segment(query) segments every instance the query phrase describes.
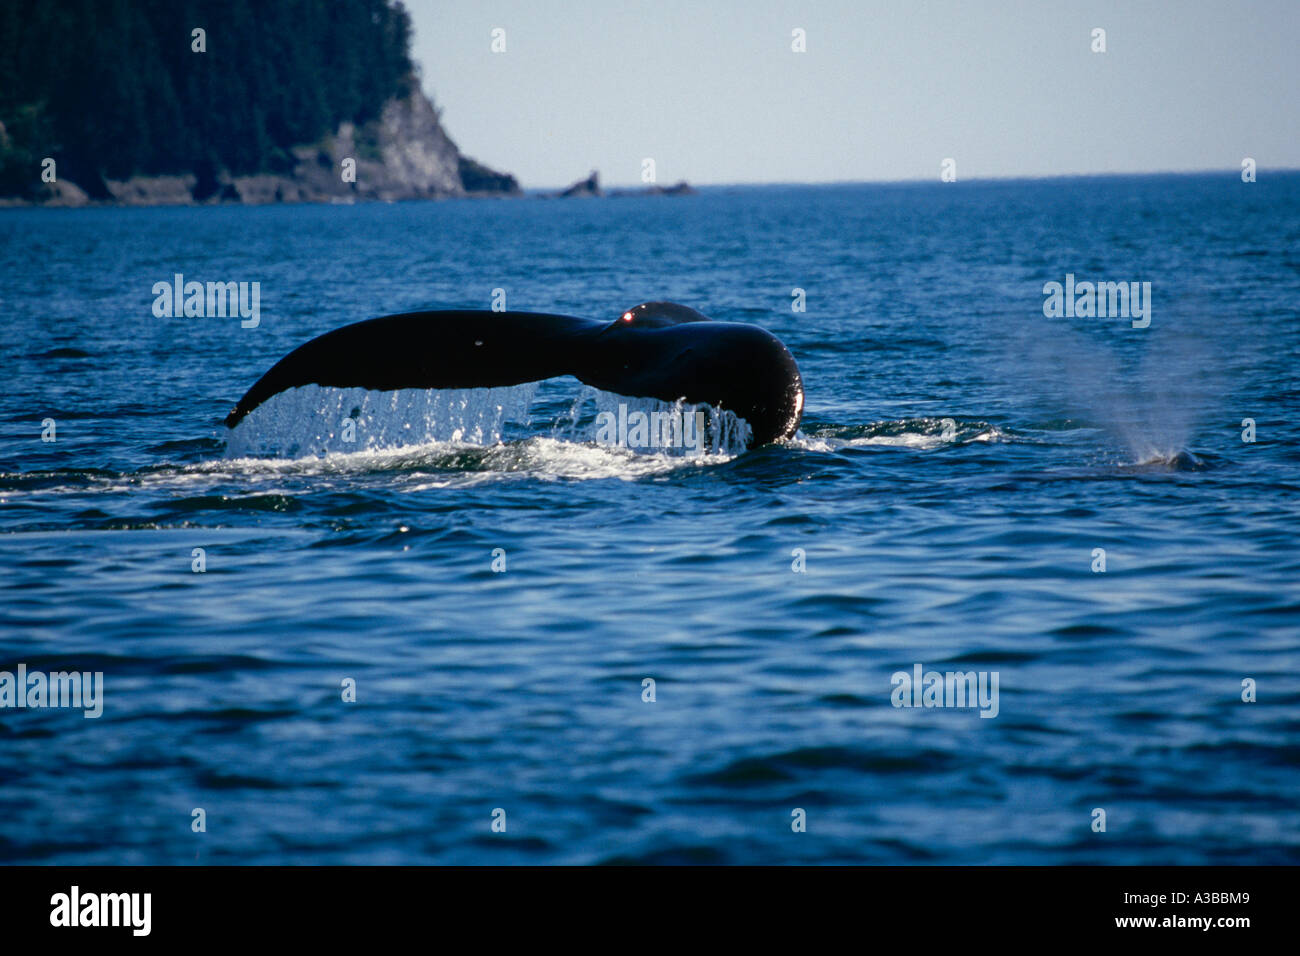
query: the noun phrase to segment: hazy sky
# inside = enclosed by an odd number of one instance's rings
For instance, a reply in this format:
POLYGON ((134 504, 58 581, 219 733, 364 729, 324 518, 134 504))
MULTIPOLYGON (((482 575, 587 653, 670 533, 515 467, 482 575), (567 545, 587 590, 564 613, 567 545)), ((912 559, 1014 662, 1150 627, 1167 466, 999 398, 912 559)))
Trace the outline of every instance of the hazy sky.
POLYGON ((958 178, 1240 167, 1243 156, 1253 157, 1261 168, 1300 167, 1300 0, 1120 0, 1116 2, 855 0, 693 0, 407 0, 416 30, 414 53, 449 132, 465 153, 517 176, 526 188, 565 185, 596 168, 610 185, 639 182, 643 157, 654 157, 660 183, 806 182, 937 178, 943 158, 955 158, 958 178), (1091 52, 1094 27, 1106 29, 1106 53, 1091 52), (806 53, 791 52, 793 29, 806 30, 806 53), (491 52, 493 28, 505 30, 506 53, 491 52))

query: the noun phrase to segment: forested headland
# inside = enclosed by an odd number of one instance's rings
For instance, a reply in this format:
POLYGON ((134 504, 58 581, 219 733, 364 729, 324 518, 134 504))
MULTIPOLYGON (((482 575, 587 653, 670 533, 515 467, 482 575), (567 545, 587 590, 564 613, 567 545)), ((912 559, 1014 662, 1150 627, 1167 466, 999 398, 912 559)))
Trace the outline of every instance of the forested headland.
POLYGON ((517 191, 515 180, 463 157, 441 128, 436 111, 420 91, 417 71, 410 58, 411 21, 402 4, 389 0, 3 0, 0 11, 0 195, 38 200, 71 193, 57 184, 70 183, 92 201, 140 201, 187 194, 192 201, 415 197, 517 191), (345 160, 353 161, 353 180, 348 182, 345 160))

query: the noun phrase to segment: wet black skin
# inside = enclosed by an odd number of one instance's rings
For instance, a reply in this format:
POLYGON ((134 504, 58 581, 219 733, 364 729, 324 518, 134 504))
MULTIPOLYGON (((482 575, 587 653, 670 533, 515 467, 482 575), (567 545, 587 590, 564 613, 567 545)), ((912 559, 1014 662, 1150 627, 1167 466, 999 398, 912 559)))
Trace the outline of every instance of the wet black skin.
POLYGON ((735 413, 750 424, 753 447, 793 437, 802 417, 803 385, 794 357, 774 335, 755 325, 712 321, 695 310, 674 303, 648 302, 631 308, 611 322, 540 313, 475 311, 435 311, 386 316, 346 326, 313 339, 281 359, 245 394, 224 421, 232 429, 253 409, 280 391, 308 384, 373 389, 502 387, 571 374, 592 387, 627 396, 710 404, 735 413))

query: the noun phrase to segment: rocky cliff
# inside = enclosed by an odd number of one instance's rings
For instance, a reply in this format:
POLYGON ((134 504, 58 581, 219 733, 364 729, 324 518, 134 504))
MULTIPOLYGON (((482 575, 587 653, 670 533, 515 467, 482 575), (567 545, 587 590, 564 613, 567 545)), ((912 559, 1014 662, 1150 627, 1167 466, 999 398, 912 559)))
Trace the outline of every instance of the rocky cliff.
MULTIPOLYGON (((493 170, 463 155, 441 125, 439 114, 430 100, 412 83, 413 93, 387 101, 378 117, 360 126, 344 121, 334 133, 316 142, 291 148, 284 170, 247 175, 231 175, 223 169, 201 169, 178 175, 136 176, 123 180, 105 179, 99 192, 107 203, 134 205, 176 205, 233 202, 256 204, 283 202, 338 202, 520 195, 520 187, 513 176, 493 170)), ((31 201, 51 205, 82 205, 93 201, 81 186, 65 180, 41 185, 31 201)))

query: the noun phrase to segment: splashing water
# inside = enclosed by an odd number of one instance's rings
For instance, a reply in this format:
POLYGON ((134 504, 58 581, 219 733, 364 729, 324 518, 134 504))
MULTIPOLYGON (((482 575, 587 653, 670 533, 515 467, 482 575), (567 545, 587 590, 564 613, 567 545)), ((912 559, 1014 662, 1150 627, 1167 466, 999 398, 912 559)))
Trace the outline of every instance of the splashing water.
POLYGON ((365 451, 442 442, 486 445, 501 442, 507 421, 526 421, 536 390, 534 383, 510 387, 481 389, 409 389, 381 392, 355 388, 340 389, 311 385, 282 392, 255 409, 232 433, 227 447, 228 458, 275 456, 293 458, 365 451))
MULTIPOLYGON (((312 385, 281 392, 253 411, 230 435, 226 458, 241 459, 264 457, 297 458, 341 455, 444 444, 483 448, 530 437, 537 383, 500 388, 373 391, 357 388, 342 389, 312 385)), ((642 456, 732 458, 744 451, 752 433, 748 423, 731 412, 706 405, 624 396, 587 387, 552 424, 549 437, 562 442, 598 444, 642 456), (629 421, 648 424, 641 434, 627 428, 629 421)))
POLYGON ((1010 441, 1013 437, 1001 428, 984 421, 961 421, 951 418, 924 417, 876 422, 868 425, 848 427, 840 426, 825 427, 806 435, 801 432, 797 439, 800 447, 817 451, 833 451, 844 447, 885 446, 927 451, 950 445, 963 445, 971 443, 992 443, 1010 441))
POLYGON ((673 457, 704 455, 734 457, 744 452, 752 434, 747 422, 730 411, 703 404, 682 401, 667 402, 651 398, 629 397, 585 386, 564 416, 553 426, 552 437, 575 441, 591 441, 644 453, 648 452, 673 457), (644 443, 638 443, 630 433, 626 423, 638 421, 648 423, 644 443))

